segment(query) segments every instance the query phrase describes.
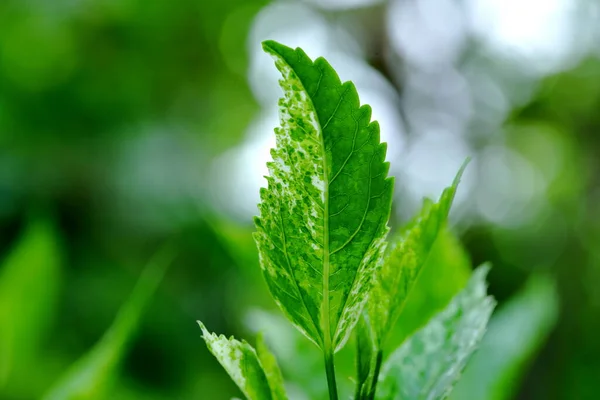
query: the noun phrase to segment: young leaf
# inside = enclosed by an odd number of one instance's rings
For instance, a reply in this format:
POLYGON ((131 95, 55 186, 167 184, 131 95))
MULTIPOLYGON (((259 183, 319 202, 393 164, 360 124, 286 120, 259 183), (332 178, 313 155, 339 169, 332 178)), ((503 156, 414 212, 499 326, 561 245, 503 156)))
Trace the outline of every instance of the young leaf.
MULTIPOLYGON (((426 325, 429 320, 450 303, 451 299, 463 289, 467 283, 472 272, 471 263, 465 251, 456 237, 447 228, 440 231, 436 240, 414 286, 409 295, 396 322, 387 336, 385 349, 396 349, 409 337, 415 332, 426 325)), ((370 374, 371 378, 366 396, 364 391, 361 397, 357 397, 357 400, 372 400, 375 396, 376 384, 383 356, 388 354, 379 348, 373 355, 370 374)))
POLYGON ((218 335, 209 332, 202 323, 198 321, 203 333, 203 337, 210 351, 224 368, 246 397, 250 400, 287 400, 282 377, 274 357, 266 347, 260 335, 257 344, 257 351, 245 341, 240 342, 232 337, 228 339, 223 335, 218 335))
POLYGON ((423 328, 411 337, 391 355, 384 365, 378 386, 376 399, 410 400, 421 399, 434 400, 447 398, 465 366, 470 356, 475 350, 485 331, 487 323, 495 305, 495 301, 487 295, 485 278, 489 268, 484 265, 475 270, 465 289, 459 293, 443 311, 437 315, 423 328))
POLYGON ((460 169, 452 185, 444 190, 437 204, 426 200, 421 213, 399 233, 393 242, 393 246, 386 256, 381 268, 377 271, 368 309, 376 340, 378 349, 383 349, 387 336, 391 331, 401 312, 408 296, 418 277, 432 249, 438 235, 445 225, 456 190, 465 167, 466 162, 460 169))
MULTIPOLYGON (((252 333, 264 332, 265 338, 286 377, 286 388, 289 398, 300 399, 325 399, 328 395, 328 388, 323 381, 324 368, 322 351, 318 348, 293 326, 283 314, 274 310, 250 309, 245 318, 245 324, 252 333)), ((356 383, 353 378, 356 367, 354 362, 356 358, 354 346, 346 346, 335 354, 336 372, 341 379, 337 380, 338 395, 340 399, 350 399, 354 391, 356 383)), ((349 344, 353 339, 351 335, 349 344)))
POLYGON ((60 261, 61 257, 59 245, 54 229, 46 220, 32 220, 21 238, 5 260, 0 272, 0 389, 5 383, 14 384, 16 375, 29 377, 28 371, 35 363, 41 342, 54 314, 60 279, 60 261))
POLYGON ((381 357, 382 353, 377 351, 368 317, 367 315, 363 314, 358 322, 356 330, 356 337, 357 341, 356 352, 357 380, 355 395, 356 400, 367 398, 372 391, 373 378, 379 373, 376 370, 376 365, 382 361, 376 358, 381 357))
POLYGON ((105 397, 118 372, 118 366, 137 327, 144 308, 157 288, 175 255, 172 247, 167 246, 156 254, 145 269, 128 300, 121 308, 113 324, 98 343, 85 355, 77 361, 45 396, 43 400, 96 399, 105 397))
POLYGON ((543 276, 532 276, 525 287, 498 310, 491 319, 487 332, 482 341, 479 349, 470 362, 452 394, 451 398, 457 400, 469 398, 492 400, 507 400, 513 398, 530 361, 544 343, 556 322, 558 314, 558 297, 554 283, 550 278, 543 276))
POLYGON ((261 190, 260 216, 255 219, 257 231, 255 235, 262 269, 269 288, 278 305, 298 329, 327 353, 342 348, 357 320, 365 300, 376 263, 383 249, 390 211, 393 181, 386 176, 390 165, 385 161, 386 145, 379 142, 379 124, 370 121, 371 109, 366 105, 361 106, 354 85, 350 82, 342 83, 333 68, 322 57, 313 61, 300 49, 292 49, 272 41, 265 41, 263 49, 272 56, 283 77, 280 83, 285 95, 280 101, 281 127, 276 129, 276 148, 271 151, 273 161, 269 163, 268 187, 261 190))
POLYGON ((395 350, 409 337, 427 324, 431 318, 445 308, 450 302, 466 285, 472 273, 471 260, 457 237, 447 228, 440 232, 422 269, 403 307, 400 315, 388 337, 385 345, 387 349, 395 350))
POLYGON ((269 350, 265 342, 262 334, 257 335, 256 350, 259 360, 263 368, 271 389, 273 400, 283 400, 287 399, 284 386, 284 381, 280 370, 274 355, 269 350))

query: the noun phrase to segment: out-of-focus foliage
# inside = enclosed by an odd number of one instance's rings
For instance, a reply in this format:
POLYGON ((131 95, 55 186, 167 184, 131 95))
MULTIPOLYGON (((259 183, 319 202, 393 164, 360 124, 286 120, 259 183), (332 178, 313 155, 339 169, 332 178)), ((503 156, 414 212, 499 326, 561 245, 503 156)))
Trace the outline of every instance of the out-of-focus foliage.
POLYGON ((411 399, 445 399, 449 395, 474 351, 477 347, 486 330, 487 323, 495 306, 495 302, 492 297, 487 295, 486 277, 489 267, 484 265, 475 270, 466 287, 454 297, 444 310, 433 317, 425 326, 410 337, 397 349, 393 352, 383 365, 377 389, 377 398, 398 400, 411 399))
POLYGON ((80 400, 105 398, 109 396, 112 386, 118 375, 120 363, 135 332, 147 303, 155 292, 174 256, 174 248, 166 247, 160 251, 146 268, 143 274, 130 297, 121 308, 114 322, 101 339, 90 351, 73 364, 44 397, 45 400, 56 400, 75 399, 80 400))
MULTIPOLYGON (((40 319, 23 322, 28 327, 15 346, 33 354, 11 361, 10 376, 2 378, 1 399, 39 399, 76 359, 101 339, 158 244, 173 238, 181 253, 152 300, 113 389, 111 399, 224 399, 241 395, 198 336, 197 318, 216 331, 249 338, 259 321, 287 379, 301 383, 287 389, 291 399, 306 387, 311 399, 324 397, 309 390, 323 385, 321 361, 315 347, 300 336, 278 345, 272 337, 278 325, 265 316, 277 312, 261 276, 251 233, 262 177, 277 117, 274 105, 279 93, 269 59, 260 52, 260 40, 273 39, 304 47, 310 56, 325 55, 344 80, 353 79, 364 102, 371 104, 397 178, 392 226, 399 226, 418 210, 423 196, 437 196, 467 155, 474 159, 465 173, 450 222, 459 239, 439 237, 390 339, 390 346, 421 327, 465 285, 471 265, 491 261, 490 293, 499 300, 499 311, 533 274, 544 273, 556 286, 558 317, 545 342, 538 342, 521 367, 517 387, 508 386, 509 398, 533 400, 596 399, 600 390, 600 318, 600 190, 600 64, 598 2, 590 0, 533 2, 390 0, 334 0, 270 2, 263 0, 192 1, 2 0, 0 12, 0 277, 20 275, 33 284, 40 276, 11 271, 9 262, 27 242, 39 249, 18 257, 48 262, 26 267, 59 272, 19 307, 49 307, 40 319), (442 249, 440 242, 463 242, 467 251, 442 249), (448 273, 439 268, 438 257, 456 264, 448 273), (49 219, 30 220, 41 209, 49 219), (300 352, 295 365, 292 348, 300 352)), ((348 398, 353 390, 354 356, 339 352, 339 382, 348 398)), ((16 307, 1 294, 1 319, 16 307)))
POLYGON ((35 363, 55 315, 61 274, 61 251, 54 228, 48 220, 32 219, 26 229, 8 256, 4 259, 0 273, 0 393, 17 393, 31 390, 30 385, 35 388, 37 381, 32 383, 23 378, 28 374, 35 363))
POLYGON ((491 321, 485 339, 480 345, 452 394, 452 399, 476 399, 505 400, 513 398, 522 379, 526 368, 545 341, 556 321, 558 306, 554 285, 550 279, 544 276, 533 276, 522 290, 512 297, 495 315, 491 321))

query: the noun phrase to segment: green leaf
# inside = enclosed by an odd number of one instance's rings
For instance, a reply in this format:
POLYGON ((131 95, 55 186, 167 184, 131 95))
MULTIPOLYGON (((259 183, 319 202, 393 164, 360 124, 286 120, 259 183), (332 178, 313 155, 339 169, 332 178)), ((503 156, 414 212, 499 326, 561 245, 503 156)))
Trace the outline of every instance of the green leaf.
POLYGON ((378 348, 382 349, 390 332, 401 313, 408 297, 431 251, 440 231, 445 227, 449 212, 452 203, 462 174, 467 163, 465 162, 459 171, 452 185, 444 190, 437 204, 426 200, 420 214, 397 234, 390 249, 386 255, 382 266, 377 272, 368 309, 378 348))
POLYGON ((250 400, 283 400, 287 399, 283 385, 283 380, 274 356, 270 353, 260 336, 257 342, 257 351, 245 341, 239 341, 232 337, 228 339, 223 335, 211 334, 199 320, 198 322, 203 333, 203 337, 209 350, 224 368, 246 397, 250 400))
MULTIPOLYGON (((264 332, 265 338, 277 359, 278 363, 286 377, 286 389, 290 398, 305 399, 325 399, 328 395, 328 387, 323 383, 324 368, 322 351, 318 348, 290 323, 282 313, 275 311, 256 309, 250 309, 245 319, 245 324, 251 332, 264 332)), ((356 357, 355 346, 350 345, 353 339, 351 334, 348 344, 335 355, 337 376, 342 379, 337 380, 339 399, 350 399, 355 389, 356 382, 353 378, 356 370, 355 361, 356 357)))
POLYGON ((427 260, 420 273, 418 278, 403 307, 400 315, 387 339, 386 344, 386 349, 396 349, 409 337, 418 330, 426 325, 431 318, 446 307, 450 302, 466 285, 472 273, 471 261, 456 235, 447 228, 440 232, 427 260))
POLYGON ((546 340, 557 320, 558 314, 558 297, 554 283, 550 278, 543 276, 533 276, 522 290, 501 307, 491 320, 487 332, 482 341, 479 349, 470 362, 452 394, 452 399, 471 399, 506 400, 514 398, 529 363, 546 340))
POLYGON ((418 331, 390 356, 384 365, 378 386, 377 399, 411 400, 424 399, 431 400, 446 399, 465 366, 484 334, 487 323, 495 305, 495 301, 487 295, 485 278, 489 268, 484 266, 477 269, 473 274, 465 289, 459 293, 443 311, 437 315, 422 329, 418 331))
POLYGON ((145 269, 128 300, 121 308, 114 322, 101 339, 91 350, 70 367, 64 375, 45 396, 44 400, 96 399, 105 398, 118 372, 119 363, 123 357, 139 323, 144 309, 157 288, 175 255, 172 247, 166 246, 156 254, 145 269))
POLYGON ((385 161, 386 145, 379 142, 379 124, 370 121, 371 109, 366 105, 361 106, 354 85, 350 82, 342 83, 333 68, 322 57, 313 61, 300 49, 292 49, 272 41, 262 43, 266 52, 272 55, 283 78, 280 83, 285 95, 280 101, 281 127, 276 129, 276 148, 271 151, 273 161, 269 163, 268 187, 261 190, 260 216, 255 219, 257 231, 255 235, 262 269, 269 288, 278 305, 297 328, 327 353, 332 349, 339 350, 345 343, 359 316, 369 290, 374 270, 384 248, 391 203, 393 180, 387 177, 389 166, 385 161))
POLYGON ((58 296, 60 277, 60 265, 61 255, 55 231, 46 220, 32 220, 22 237, 5 260, 0 271, 0 389, 6 384, 15 384, 16 375, 29 375, 28 369, 34 366, 40 345, 55 313, 55 302, 58 296))
POLYGON ((284 381, 280 369, 274 356, 269 350, 265 342, 262 333, 257 336, 256 350, 259 360, 263 368, 271 389, 273 400, 283 400, 287 399, 284 386, 284 381))
POLYGON ((367 397, 372 391, 373 380, 376 373, 377 354, 378 354, 373 335, 371 325, 368 320, 368 316, 363 313, 357 325, 356 334, 357 341, 356 352, 357 380, 355 395, 355 399, 362 399, 367 397))

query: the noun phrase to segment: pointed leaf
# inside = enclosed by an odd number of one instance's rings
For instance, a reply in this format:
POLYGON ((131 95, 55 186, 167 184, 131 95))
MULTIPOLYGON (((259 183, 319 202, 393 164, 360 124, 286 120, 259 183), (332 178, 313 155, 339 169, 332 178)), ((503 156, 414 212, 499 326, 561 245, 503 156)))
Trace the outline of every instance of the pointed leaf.
POLYGON ((52 227, 47 221, 33 220, 28 226, 22 237, 17 243, 5 260, 0 271, 0 388, 6 383, 14 383, 15 375, 28 375, 27 371, 34 365, 41 342, 54 315, 60 280, 60 250, 56 235, 52 227))
POLYGON ((239 341, 232 337, 228 339, 223 335, 211 334, 202 323, 198 321, 203 333, 203 337, 209 350, 213 354, 248 400, 283 400, 287 399, 283 385, 282 377, 274 357, 266 347, 260 336, 257 342, 257 351, 245 341, 239 341))
POLYGON ((407 298, 417 279, 432 249, 438 235, 445 225, 457 187, 465 167, 466 162, 459 171, 452 185, 444 190, 437 204, 426 200, 420 214, 397 234, 393 242, 393 247, 387 253, 382 266, 377 272, 369 303, 369 312, 378 347, 382 349, 389 334, 402 311, 407 298))
POLYGON ((371 392, 372 385, 375 372, 375 367, 377 352, 371 326, 368 320, 368 316, 363 313, 357 324, 356 333, 357 342, 356 353, 357 381, 355 395, 355 400, 366 399, 371 392))
POLYGON ((114 322, 101 339, 92 349, 75 363, 46 395, 43 400, 95 399, 104 398, 117 375, 119 364, 123 357, 139 323, 143 311, 162 279, 167 268, 171 263, 175 254, 172 247, 165 247, 156 254, 145 269, 128 300, 121 308, 114 322))
POLYGON ((488 330, 482 341, 479 349, 470 362, 452 394, 452 398, 457 400, 469 398, 492 400, 508 400, 514 398, 528 364, 546 340, 557 320, 558 312, 558 297, 554 282, 545 276, 532 276, 523 289, 502 306, 490 321, 488 330))
POLYGON ((487 323, 495 305, 495 301, 491 297, 486 295, 486 285, 485 278, 489 268, 483 265, 474 272, 465 289, 459 293, 443 311, 437 315, 423 328, 417 332, 392 354, 384 365, 378 386, 376 399, 412 400, 435 400, 447 398, 471 355, 475 350, 485 331, 487 323))
POLYGON ((284 78, 280 81, 285 96, 279 101, 281 127, 276 129, 276 148, 271 151, 273 161, 269 163, 268 187, 261 190, 260 216, 255 219, 257 231, 255 235, 262 269, 269 288, 279 306, 293 323, 310 339, 323 349, 334 348, 338 351, 346 341, 360 314, 376 263, 383 249, 390 209, 393 181, 386 176, 390 165, 385 162, 386 145, 379 142, 379 125, 371 120, 370 106, 361 106, 354 86, 351 82, 342 83, 333 68, 321 57, 313 62, 301 49, 292 49, 272 41, 263 42, 264 50, 271 55, 284 78))
POLYGON ((274 400, 284 400, 288 398, 285 392, 284 381, 278 364, 274 356, 270 351, 265 342, 262 333, 257 336, 256 350, 259 360, 265 372, 272 394, 274 400))
POLYGON ((457 237, 447 228, 440 232, 422 269, 403 307, 400 315, 388 336, 385 346, 388 350, 392 351, 399 347, 404 341, 418 330, 426 325, 431 318, 444 309, 459 292, 464 289, 472 273, 471 260, 457 237))

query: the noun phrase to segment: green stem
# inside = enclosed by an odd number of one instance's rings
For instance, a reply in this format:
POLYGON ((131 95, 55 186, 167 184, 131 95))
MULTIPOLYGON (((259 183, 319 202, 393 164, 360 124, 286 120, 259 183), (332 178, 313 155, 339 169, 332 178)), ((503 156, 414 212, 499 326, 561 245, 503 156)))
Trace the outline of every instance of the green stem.
POLYGON ((376 356, 375 367, 370 387, 370 391, 368 396, 368 400, 372 400, 375 398, 376 388, 381 367, 383 358, 383 354, 382 350, 378 350, 376 356))
POLYGON ((329 400, 338 400, 337 386, 336 382, 335 371, 334 358, 333 351, 327 349, 324 353, 324 357, 326 372, 328 386, 329 392, 329 400))

